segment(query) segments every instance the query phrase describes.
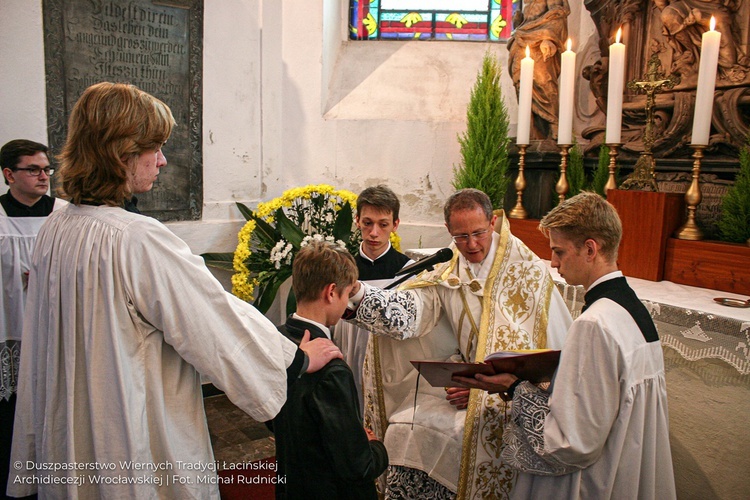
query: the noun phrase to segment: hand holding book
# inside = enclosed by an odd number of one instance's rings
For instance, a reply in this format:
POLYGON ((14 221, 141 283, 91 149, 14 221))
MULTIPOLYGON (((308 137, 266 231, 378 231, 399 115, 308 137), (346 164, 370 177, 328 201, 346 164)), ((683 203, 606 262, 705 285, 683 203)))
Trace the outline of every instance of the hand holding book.
POLYGON ((453 377, 454 382, 462 384, 467 387, 484 390, 492 394, 500 394, 502 399, 507 401, 512 399, 512 395, 508 397, 507 392, 516 382, 522 380, 512 374, 508 373, 504 373, 493 375, 485 375, 480 373, 471 378, 457 375, 453 377))
POLYGON ((498 392, 504 391, 517 379, 528 380, 534 383, 550 381, 559 361, 560 351, 548 349, 503 351, 486 356, 483 363, 465 363, 425 361, 411 361, 420 374, 434 387, 473 387, 498 392))

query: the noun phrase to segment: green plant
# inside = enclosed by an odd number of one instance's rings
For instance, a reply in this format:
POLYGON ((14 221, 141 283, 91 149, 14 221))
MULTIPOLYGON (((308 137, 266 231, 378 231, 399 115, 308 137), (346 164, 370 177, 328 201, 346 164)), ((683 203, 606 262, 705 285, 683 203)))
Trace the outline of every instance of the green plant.
POLYGON ((720 235, 722 240, 730 242, 744 243, 750 241, 750 136, 747 145, 740 150, 739 158, 740 162, 740 169, 735 179, 735 183, 729 190, 722 200, 722 208, 721 217, 718 223, 720 235))
POLYGON ((583 151, 579 144, 574 139, 574 143, 569 152, 569 160, 566 174, 569 186, 568 192, 566 196, 567 198, 572 197, 580 193, 585 188, 586 182, 586 178, 583 161, 583 151))
POLYGON ((462 160, 460 165, 453 168, 454 176, 452 184, 455 189, 474 188, 484 191, 489 197, 495 208, 502 208, 505 193, 510 183, 508 176, 508 147, 510 140, 508 136, 509 122, 508 113, 504 103, 500 83, 501 70, 496 59, 488 50, 484 56, 482 66, 472 91, 467 111, 467 130, 458 138, 462 160))
MULTIPOLYGON (((591 190, 606 198, 605 186, 609 177, 609 147, 603 144, 600 148, 599 153, 597 166, 594 172, 591 184, 591 190)), ((617 175, 617 166, 616 168, 615 175, 617 175)))

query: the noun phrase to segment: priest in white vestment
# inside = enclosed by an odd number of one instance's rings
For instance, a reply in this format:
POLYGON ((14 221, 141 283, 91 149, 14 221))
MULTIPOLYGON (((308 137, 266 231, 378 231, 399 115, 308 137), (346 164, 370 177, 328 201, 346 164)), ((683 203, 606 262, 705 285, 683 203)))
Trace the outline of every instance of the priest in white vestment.
POLYGON ((363 284, 352 298, 356 324, 375 333, 365 366, 365 424, 385 439, 391 465, 386 496, 399 496, 408 488, 430 489, 430 495, 469 497, 480 495, 496 498, 508 497, 516 473, 499 458, 502 423, 508 407, 498 396, 475 390, 434 388, 422 381, 416 403, 414 396, 417 375, 409 360, 436 360, 481 361, 492 352, 509 349, 560 348, 572 319, 543 262, 512 234, 503 213, 496 215, 486 194, 474 189, 466 189, 453 194, 445 204, 446 225, 454 241, 452 260, 404 284, 400 290, 383 290, 363 284))
POLYGON ((39 233, 31 269, 24 327, 12 461, 19 463, 9 478, 8 495, 20 496, 38 493, 40 498, 219 499, 217 474, 203 406, 200 373, 206 376, 238 406, 259 422, 273 418, 286 400, 287 386, 306 370, 314 371, 341 354, 329 340, 302 343, 301 349, 278 333, 274 325, 252 306, 225 292, 187 245, 156 220, 121 208, 129 195, 149 191, 166 161, 161 149, 175 123, 167 105, 130 85, 105 83, 89 86, 73 109, 60 167, 61 185, 72 204, 53 213, 39 233))
POLYGON ((570 285, 582 285, 587 289, 584 310, 571 326, 561 354, 559 366, 550 389, 546 391, 506 373, 486 378, 478 374, 476 386, 493 392, 504 391, 513 399, 512 417, 504 433, 504 458, 521 471, 512 496, 518 499, 613 499, 668 500, 676 497, 669 437, 667 398, 662 347, 652 319, 616 266, 617 254, 622 228, 615 208, 595 193, 583 193, 560 204, 541 220, 540 226, 549 235, 552 252, 551 264, 570 285))

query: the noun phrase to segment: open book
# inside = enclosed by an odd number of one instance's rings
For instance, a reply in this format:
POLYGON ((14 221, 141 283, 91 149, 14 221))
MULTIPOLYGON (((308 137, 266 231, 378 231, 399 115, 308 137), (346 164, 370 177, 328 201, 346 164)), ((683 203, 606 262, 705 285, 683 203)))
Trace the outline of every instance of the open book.
POLYGON ((558 365, 561 350, 543 349, 529 350, 501 351, 486 356, 484 362, 477 363, 442 361, 411 361, 412 364, 423 377, 434 387, 463 387, 463 385, 451 379, 454 375, 468 377, 473 377, 478 373, 489 375, 504 373, 511 373, 523 380, 527 380, 533 383, 537 383, 550 381, 558 365))

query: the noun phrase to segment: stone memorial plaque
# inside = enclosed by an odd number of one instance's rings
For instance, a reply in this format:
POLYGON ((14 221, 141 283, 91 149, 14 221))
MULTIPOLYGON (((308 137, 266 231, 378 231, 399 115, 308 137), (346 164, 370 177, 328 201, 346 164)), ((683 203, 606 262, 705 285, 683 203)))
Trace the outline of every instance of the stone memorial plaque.
POLYGON ((177 124, 163 150, 168 162, 151 191, 138 195, 138 209, 163 221, 200 219, 202 204, 202 136, 202 30, 203 0, 44 0, 45 48, 49 142, 54 155, 59 153, 65 141, 69 112, 86 87, 96 83, 106 81, 132 84, 165 102, 171 109, 177 124))

